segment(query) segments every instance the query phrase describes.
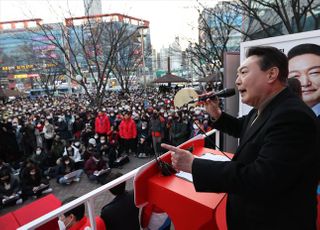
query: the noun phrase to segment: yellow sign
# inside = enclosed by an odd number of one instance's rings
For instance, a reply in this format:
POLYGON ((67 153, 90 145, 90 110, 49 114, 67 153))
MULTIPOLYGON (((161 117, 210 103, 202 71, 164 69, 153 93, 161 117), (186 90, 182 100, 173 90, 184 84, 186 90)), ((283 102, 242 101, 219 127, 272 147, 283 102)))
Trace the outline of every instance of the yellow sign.
POLYGON ((20 74, 18 75, 14 75, 14 78, 17 79, 27 78, 29 76, 26 74, 20 74))

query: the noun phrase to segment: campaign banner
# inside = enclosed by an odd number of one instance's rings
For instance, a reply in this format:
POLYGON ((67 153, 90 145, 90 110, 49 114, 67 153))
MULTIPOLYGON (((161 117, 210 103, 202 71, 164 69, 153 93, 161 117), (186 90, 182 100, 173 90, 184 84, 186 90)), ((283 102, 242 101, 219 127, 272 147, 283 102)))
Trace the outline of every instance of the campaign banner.
MULTIPOLYGON (((298 45, 310 43, 320 45, 320 30, 316 30, 312 31, 298 33, 268 38, 250 41, 240 43, 240 64, 245 60, 245 56, 246 52, 250 47, 255 46, 271 46, 275 47, 279 49, 287 55, 290 50, 298 45)), ((239 103, 239 115, 240 117, 248 113, 251 109, 251 107, 242 103, 240 96, 239 103)), ((304 101, 308 99, 303 95, 304 101)), ((318 76, 319 80, 320 82, 320 76, 318 76)), ((320 91, 320 87, 319 89, 316 91, 320 91)), ((320 62, 319 65, 320 67, 320 62)), ((319 102, 320 104, 320 99, 319 102)))

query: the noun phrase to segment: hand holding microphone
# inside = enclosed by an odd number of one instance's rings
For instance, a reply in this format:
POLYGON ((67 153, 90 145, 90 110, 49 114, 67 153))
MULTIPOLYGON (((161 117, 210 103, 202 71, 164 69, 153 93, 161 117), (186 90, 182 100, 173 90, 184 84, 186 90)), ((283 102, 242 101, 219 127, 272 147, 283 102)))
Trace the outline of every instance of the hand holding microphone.
POLYGON ((222 111, 219 105, 219 100, 217 96, 216 96, 214 92, 210 92, 199 96, 199 98, 206 98, 206 101, 205 99, 204 104, 206 111, 210 116, 211 117, 216 120, 221 116, 222 111))
POLYGON ((235 95, 235 89, 233 88, 226 88, 220 91, 216 92, 213 91, 199 96, 195 90, 196 89, 190 88, 183 88, 176 93, 174 100, 174 105, 179 108, 185 106, 193 106, 198 102, 205 101, 208 99, 213 99, 216 97, 229 97, 235 95))
POLYGON ((204 101, 205 108, 207 112, 210 116, 216 120, 221 116, 222 111, 219 106, 219 102, 218 97, 229 97, 235 95, 235 89, 233 88, 229 88, 231 89, 226 88, 216 93, 214 92, 210 92, 199 96, 198 100, 200 101, 204 101))

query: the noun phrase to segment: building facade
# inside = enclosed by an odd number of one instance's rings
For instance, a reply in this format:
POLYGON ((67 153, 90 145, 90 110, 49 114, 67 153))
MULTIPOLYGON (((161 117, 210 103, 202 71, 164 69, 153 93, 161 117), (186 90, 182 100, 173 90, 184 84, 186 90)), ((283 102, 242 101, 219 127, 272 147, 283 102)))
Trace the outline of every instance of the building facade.
MULTIPOLYGON (((152 72, 151 40, 150 37, 149 22, 144 20, 119 14, 105 14, 107 15, 86 16, 74 18, 67 18, 64 23, 48 24, 43 24, 41 19, 5 22, 0 22, 0 72, 1 86, 4 88, 16 88, 27 89, 34 88, 34 79, 53 72, 56 74, 64 75, 63 79, 80 75, 84 75, 89 72, 93 73, 98 72, 98 67, 93 63, 103 63, 109 58, 108 54, 116 48, 112 45, 116 37, 110 37, 109 34, 116 34, 120 28, 125 28, 127 34, 133 34, 135 31, 142 32, 142 36, 137 33, 138 39, 132 39, 132 44, 127 44, 126 48, 121 49, 111 52, 118 52, 116 57, 120 58, 133 52, 135 56, 134 60, 144 60, 139 65, 137 69, 141 72, 152 72), (101 36, 101 38, 95 40, 92 38, 101 36), (98 62, 93 62, 93 60, 98 60, 98 62)), ((99 76, 99 74, 92 74, 92 76, 99 76)), ((138 76, 140 73, 134 73, 138 76)))

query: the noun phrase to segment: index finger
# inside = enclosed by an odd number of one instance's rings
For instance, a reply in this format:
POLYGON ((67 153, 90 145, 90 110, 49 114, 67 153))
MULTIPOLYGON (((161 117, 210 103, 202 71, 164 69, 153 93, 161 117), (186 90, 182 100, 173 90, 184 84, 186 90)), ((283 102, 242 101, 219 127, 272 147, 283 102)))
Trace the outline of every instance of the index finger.
POLYGON ((181 150, 181 149, 172 145, 162 143, 161 146, 161 147, 166 149, 170 151, 176 152, 180 150, 181 150))

